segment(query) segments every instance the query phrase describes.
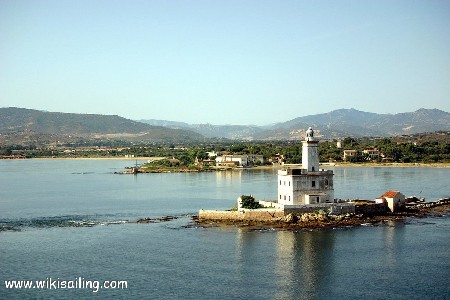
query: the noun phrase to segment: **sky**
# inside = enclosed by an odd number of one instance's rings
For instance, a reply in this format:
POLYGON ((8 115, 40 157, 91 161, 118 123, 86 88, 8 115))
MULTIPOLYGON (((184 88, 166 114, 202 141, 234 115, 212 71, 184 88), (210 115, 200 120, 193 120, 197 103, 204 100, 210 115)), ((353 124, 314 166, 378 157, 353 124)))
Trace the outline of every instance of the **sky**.
POLYGON ((62 112, 118 115, 132 119, 158 119, 194 123, 264 125, 290 120, 297 117, 328 112, 343 107, 378 113, 394 113, 415 111, 420 108, 436 108, 450 112, 450 1, 444 0, 330 0, 311 1, 263 0, 204 0, 141 0, 0 0, 0 107, 19 107, 62 112))

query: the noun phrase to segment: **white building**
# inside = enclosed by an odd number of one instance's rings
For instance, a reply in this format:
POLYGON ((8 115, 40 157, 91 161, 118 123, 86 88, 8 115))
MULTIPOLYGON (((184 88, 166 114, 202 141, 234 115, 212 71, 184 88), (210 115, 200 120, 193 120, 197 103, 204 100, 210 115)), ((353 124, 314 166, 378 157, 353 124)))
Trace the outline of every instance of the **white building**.
POLYGON ((380 157, 380 151, 377 149, 366 149, 362 151, 364 152, 363 153, 367 155, 367 159, 369 160, 378 159, 376 158, 380 157))
POLYGON ((319 163, 318 142, 314 137, 314 132, 311 127, 307 130, 305 139, 302 143, 302 168, 288 168, 278 171, 278 203, 284 205, 300 205, 309 204, 330 203, 334 203, 333 171, 329 170, 319 170, 319 163))
POLYGON ((396 212, 404 208, 406 202, 405 199, 405 195, 398 191, 387 191, 382 195, 378 198, 376 200, 377 203, 382 203, 384 199, 384 201, 386 201, 388 207, 391 212, 396 212))
POLYGON ((247 166, 253 163, 255 163, 259 161, 261 164, 265 162, 262 155, 222 155, 224 156, 220 156, 216 157, 215 162, 216 160, 216 166, 222 166, 227 165, 234 164, 238 166, 247 166))
POLYGON ((218 153, 214 151, 209 151, 211 152, 205 152, 207 153, 209 158, 216 157, 218 156, 218 153))
POLYGON ((357 150, 344 150, 343 153, 343 157, 344 161, 346 161, 350 158, 352 157, 356 157, 357 153, 357 150))

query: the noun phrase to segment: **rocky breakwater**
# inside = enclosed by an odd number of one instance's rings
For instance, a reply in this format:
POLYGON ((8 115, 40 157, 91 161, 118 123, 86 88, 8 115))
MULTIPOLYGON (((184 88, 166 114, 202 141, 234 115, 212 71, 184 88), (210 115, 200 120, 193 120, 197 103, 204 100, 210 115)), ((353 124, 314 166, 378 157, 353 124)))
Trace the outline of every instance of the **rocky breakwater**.
POLYGON ((165 222, 175 220, 179 218, 175 216, 162 216, 164 217, 154 218, 145 218, 139 219, 135 222, 139 224, 156 223, 165 222))
POLYGON ((348 213, 343 215, 333 215, 328 213, 324 211, 317 211, 319 212, 305 213, 301 214, 297 215, 298 214, 291 213, 287 215, 282 219, 283 227, 306 228, 321 228, 340 227, 359 225, 361 220, 365 221, 363 215, 357 215, 348 213))
POLYGON ((247 218, 221 218, 206 218, 202 217, 198 218, 194 218, 195 223, 206 227, 215 226, 233 226, 255 228, 253 229, 266 228, 293 229, 310 229, 355 226, 368 222, 368 219, 362 214, 357 215, 353 214, 334 215, 322 210, 316 212, 300 213, 290 213, 284 216, 278 215, 274 215, 270 218, 250 218, 247 210, 247 218))
POLYGON ((236 219, 210 219, 194 218, 195 223, 201 226, 207 227, 216 226, 230 226, 245 227, 249 229, 270 229, 268 228, 279 229, 293 230, 302 229, 321 229, 334 228, 351 227, 373 225, 371 226, 381 225, 388 222, 394 221, 403 222, 406 218, 423 217, 442 217, 450 213, 450 200, 447 198, 432 203, 428 203, 412 206, 398 213, 387 213, 382 215, 378 215, 359 213, 354 214, 350 213, 339 215, 332 214, 329 212, 321 210, 315 212, 299 213, 291 213, 281 217, 262 220, 249 218, 240 220, 236 219))
POLYGON ((378 216, 362 214, 357 214, 349 213, 341 215, 334 215, 323 211, 311 213, 304 213, 299 215, 293 214, 289 214, 282 219, 283 223, 280 227, 289 229, 324 229, 331 228, 352 227, 364 225, 375 225, 394 220, 402 220, 405 216, 397 214, 395 215, 382 215, 378 216))
POLYGON ((450 205, 450 198, 444 198, 436 201, 426 202, 424 200, 414 201, 410 202, 406 204, 406 209, 409 210, 425 210, 438 207, 450 205))

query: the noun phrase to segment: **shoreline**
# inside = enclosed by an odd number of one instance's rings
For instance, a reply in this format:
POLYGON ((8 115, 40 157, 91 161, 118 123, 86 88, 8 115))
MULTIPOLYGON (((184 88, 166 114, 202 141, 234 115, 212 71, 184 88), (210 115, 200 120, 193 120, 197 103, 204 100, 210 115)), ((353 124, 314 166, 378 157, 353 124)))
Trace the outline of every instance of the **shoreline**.
POLYGON ((194 222, 197 226, 201 226, 205 228, 222 227, 226 227, 241 228, 251 230, 321 230, 343 228, 353 228, 363 226, 379 226, 391 222, 404 222, 409 218, 413 218, 444 217, 450 213, 450 204, 443 205, 430 208, 422 208, 393 214, 379 215, 365 215, 361 214, 355 215, 343 215, 330 219, 331 218, 323 219, 311 217, 307 220, 299 219, 287 218, 289 215, 284 218, 269 221, 235 220, 201 220, 197 217, 193 217, 194 222))
MULTIPOLYGON (((321 163, 320 166, 325 168, 330 167, 353 167, 357 168, 364 167, 380 168, 387 167, 418 168, 450 168, 450 163, 445 162, 439 163, 359 163, 339 162, 334 163, 321 163)), ((1 161, 30 160, 109 160, 138 161, 146 161, 150 160, 161 159, 161 157, 114 157, 109 157, 44 157, 12 159, 1 159, 1 161)), ((221 167, 212 166, 213 169, 217 169, 218 171, 229 170, 276 170, 291 166, 298 166, 302 164, 294 165, 287 164, 285 165, 266 165, 247 168, 234 168, 224 169, 221 167)))
POLYGON ((116 160, 133 161, 137 161, 135 160, 142 161, 147 161, 150 159, 155 159, 155 157, 136 157, 132 158, 126 157, 53 157, 55 158, 47 157, 36 157, 38 158, 33 158, 13 159, 1 159, 5 161, 9 161, 20 160, 20 161, 27 160, 116 160))
MULTIPOLYGON (((319 166, 324 168, 331 167, 353 167, 357 168, 362 167, 370 167, 377 168, 388 167, 421 168, 450 168, 450 163, 354 163, 338 162, 336 163, 320 163, 319 166)), ((296 166, 300 166, 301 164, 296 165, 291 165, 269 166, 260 166, 247 169, 282 169, 283 167, 296 166)))
POLYGON ((340 167, 401 167, 418 168, 425 167, 432 168, 430 167, 439 168, 448 168, 450 167, 450 163, 351 163, 339 162, 341 163, 329 164, 321 164, 321 166, 340 167))

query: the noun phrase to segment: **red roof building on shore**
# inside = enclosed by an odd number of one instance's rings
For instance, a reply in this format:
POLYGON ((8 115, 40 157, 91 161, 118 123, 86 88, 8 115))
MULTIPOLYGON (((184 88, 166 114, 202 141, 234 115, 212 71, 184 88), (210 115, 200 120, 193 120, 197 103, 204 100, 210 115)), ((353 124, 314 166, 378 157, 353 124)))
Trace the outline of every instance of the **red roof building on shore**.
POLYGON ((405 205, 405 196, 400 192, 391 190, 386 192, 377 199, 381 199, 385 200, 391 212, 396 212, 402 209, 405 205))
POLYGON ((379 197, 381 198, 393 198, 398 194, 401 192, 397 191, 391 191, 393 190, 385 192, 382 196, 379 197))

